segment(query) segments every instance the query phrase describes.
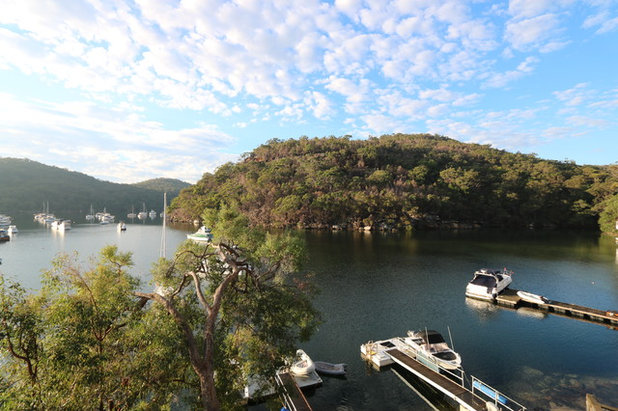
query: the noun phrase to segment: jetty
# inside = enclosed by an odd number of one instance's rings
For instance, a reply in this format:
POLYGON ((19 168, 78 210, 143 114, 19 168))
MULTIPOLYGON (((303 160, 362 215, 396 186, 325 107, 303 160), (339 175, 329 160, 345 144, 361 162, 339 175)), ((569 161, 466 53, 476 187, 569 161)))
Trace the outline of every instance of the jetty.
POLYGON ((389 339, 368 343, 361 345, 361 357, 367 361, 375 368, 379 370, 392 364, 397 364, 413 374, 425 383, 437 390, 456 403, 460 410, 479 411, 495 411, 499 410, 512 411, 525 411, 525 407, 476 378, 472 376, 472 381, 469 386, 466 385, 465 374, 461 367, 455 370, 447 370, 432 362, 419 351, 415 350, 400 337, 395 337, 389 339))
POLYGON ((286 409, 292 411, 313 411, 297 382, 289 372, 279 373, 276 376, 276 382, 279 387, 283 389, 281 394, 282 400, 286 409))
POLYGON ((611 328, 618 327, 618 312, 611 310, 601 310, 583 306, 548 299, 543 303, 536 303, 524 300, 518 294, 519 290, 507 288, 496 296, 494 303, 508 308, 517 309, 521 307, 525 307, 562 316, 589 322, 600 323, 607 325, 611 328))

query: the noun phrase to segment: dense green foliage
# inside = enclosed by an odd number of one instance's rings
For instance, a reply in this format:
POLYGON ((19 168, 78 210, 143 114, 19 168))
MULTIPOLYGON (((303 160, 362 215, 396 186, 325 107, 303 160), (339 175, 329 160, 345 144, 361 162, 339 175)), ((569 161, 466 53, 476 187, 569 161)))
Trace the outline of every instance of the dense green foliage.
POLYGON ((154 179, 150 179, 142 182, 131 184, 134 186, 160 192, 167 192, 170 198, 177 196, 181 190, 190 186, 190 184, 177 179, 163 178, 158 178, 154 179))
POLYGON ((46 165, 26 159, 0 158, 0 212, 7 213, 44 211, 44 204, 49 203, 50 212, 75 213, 86 214, 92 205, 96 212, 106 208, 108 212, 124 215, 131 211, 133 205, 136 211, 141 210, 144 202, 148 208, 163 211, 163 197, 161 192, 168 188, 173 188, 168 194, 168 202, 177 194, 183 183, 176 180, 158 179, 135 184, 118 184, 99 180, 81 173, 46 165))
POLYGON ((0 409, 135 409, 139 410, 180 408, 218 410, 239 408, 242 390, 249 374, 274 378, 275 372, 296 349, 298 341, 310 337, 320 317, 311 304, 312 287, 304 281, 294 281, 294 275, 304 257, 304 246, 299 237, 285 233, 274 234, 248 228, 248 219, 232 208, 209 211, 207 218, 217 241, 205 245, 187 241, 177 250, 174 260, 161 259, 153 266, 154 292, 144 292, 137 279, 127 272, 132 263, 130 253, 119 253, 115 246, 104 247, 94 268, 83 271, 75 257, 59 256, 43 277, 43 286, 38 294, 30 294, 18 284, 0 275, 0 409))
POLYGON ((325 228, 334 225, 350 227, 387 227, 403 228, 446 225, 450 226, 473 225, 527 227, 577 227, 596 228, 598 216, 606 199, 618 192, 618 166, 579 166, 572 162, 542 160, 535 156, 494 149, 487 145, 467 144, 441 136, 396 134, 362 140, 353 140, 347 137, 309 138, 303 137, 297 140, 273 140, 246 154, 240 162, 221 166, 214 174, 206 173, 197 184, 182 191, 172 204, 172 218, 187 221, 197 219, 205 208, 216 208, 223 202, 235 202, 253 224, 269 227, 294 227, 325 228))

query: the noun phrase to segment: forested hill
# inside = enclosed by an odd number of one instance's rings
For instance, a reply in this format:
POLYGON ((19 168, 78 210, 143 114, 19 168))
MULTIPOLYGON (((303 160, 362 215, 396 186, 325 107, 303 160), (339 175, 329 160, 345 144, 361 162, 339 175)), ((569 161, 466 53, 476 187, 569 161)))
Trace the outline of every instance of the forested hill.
POLYGON ((140 211, 144 204, 147 208, 163 211, 163 198, 162 191, 175 185, 175 189, 168 192, 168 203, 179 192, 181 184, 189 185, 178 180, 158 179, 135 184, 119 184, 103 181, 87 175, 25 159, 7 158, 0 158, 0 212, 6 213, 43 211, 43 204, 49 203, 50 211, 58 213, 86 213, 92 204, 95 211, 101 211, 105 208, 110 212, 124 215, 134 207, 136 211, 140 211))
POLYGON ((205 207, 216 207, 222 202, 236 202, 254 224, 272 227, 328 228, 334 225, 345 227, 391 227, 396 228, 438 226, 584 227, 595 228, 603 202, 618 192, 618 166, 581 166, 568 162, 542 160, 535 156, 494 149, 487 145, 467 144, 443 136, 395 134, 362 140, 352 140, 348 137, 306 138, 285 141, 273 140, 244 155, 241 161, 224 165, 213 174, 206 173, 196 185, 182 191, 172 204, 172 217, 178 220, 192 220, 199 217, 205 207))

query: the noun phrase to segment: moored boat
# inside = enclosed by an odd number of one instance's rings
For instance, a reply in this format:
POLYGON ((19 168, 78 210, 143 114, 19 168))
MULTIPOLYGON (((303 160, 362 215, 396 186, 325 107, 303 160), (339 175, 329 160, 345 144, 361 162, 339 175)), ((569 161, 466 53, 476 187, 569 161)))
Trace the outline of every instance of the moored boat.
POLYGON ((192 234, 187 234, 187 238, 194 241, 199 242, 209 242, 213 239, 213 235, 210 230, 211 229, 204 227, 206 226, 201 226, 199 230, 192 234))
POLYGON ((314 361, 315 369, 318 373, 332 375, 345 375, 346 371, 346 364, 342 363, 335 364, 321 361, 314 361))
POLYGON ((122 221, 118 223, 117 227, 118 231, 126 231, 126 224, 122 221))
POLYGON ((408 331, 407 336, 404 341, 415 351, 436 364, 445 369, 451 370, 458 369, 461 365, 461 356, 450 348, 440 333, 434 330, 422 330, 418 331, 408 331))
POLYGON ((307 375, 315 371, 315 364, 309 356, 301 349, 297 349, 296 356, 295 360, 290 367, 290 372, 295 375, 307 375))
POLYGON ((8 229, 7 230, 8 234, 11 235, 18 233, 19 231, 16 226, 17 225, 9 225, 8 229))
POLYGON ((530 303, 542 305, 542 304, 546 304, 550 301, 549 300, 543 296, 524 291, 518 291, 517 294, 521 299, 525 301, 530 303))
POLYGON ((9 241, 10 241, 10 237, 8 233, 5 229, 0 229, 0 242, 9 241))
POLYGON ((494 300, 512 281, 512 273, 505 268, 502 271, 483 268, 475 272, 472 280, 467 285, 465 295, 470 297, 488 300, 494 300))

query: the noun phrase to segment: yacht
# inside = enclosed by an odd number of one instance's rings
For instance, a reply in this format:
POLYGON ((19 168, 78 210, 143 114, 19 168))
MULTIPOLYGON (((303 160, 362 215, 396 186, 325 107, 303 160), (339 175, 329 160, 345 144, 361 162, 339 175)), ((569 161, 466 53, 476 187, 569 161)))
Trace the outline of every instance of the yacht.
POLYGON ((461 365, 461 359, 460 355, 452 350, 448 345, 440 333, 434 330, 422 330, 418 331, 408 331, 407 336, 404 340, 418 355, 420 353, 424 357, 433 363, 445 369, 450 370, 458 369, 461 365))
POLYGON ((71 228, 71 220, 65 219, 58 219, 54 221, 53 221, 50 228, 60 231, 70 230, 71 228))
POLYGON ((512 272, 505 268, 501 271, 497 270, 483 268, 475 272, 473 278, 466 287, 465 296, 470 297, 488 300, 495 300, 499 294, 511 284, 512 280, 512 272))
POLYGON ((192 234, 187 234, 187 238, 194 241, 199 242, 209 242, 213 239, 213 235, 210 230, 211 229, 204 227, 206 226, 201 226, 199 230, 192 234))

